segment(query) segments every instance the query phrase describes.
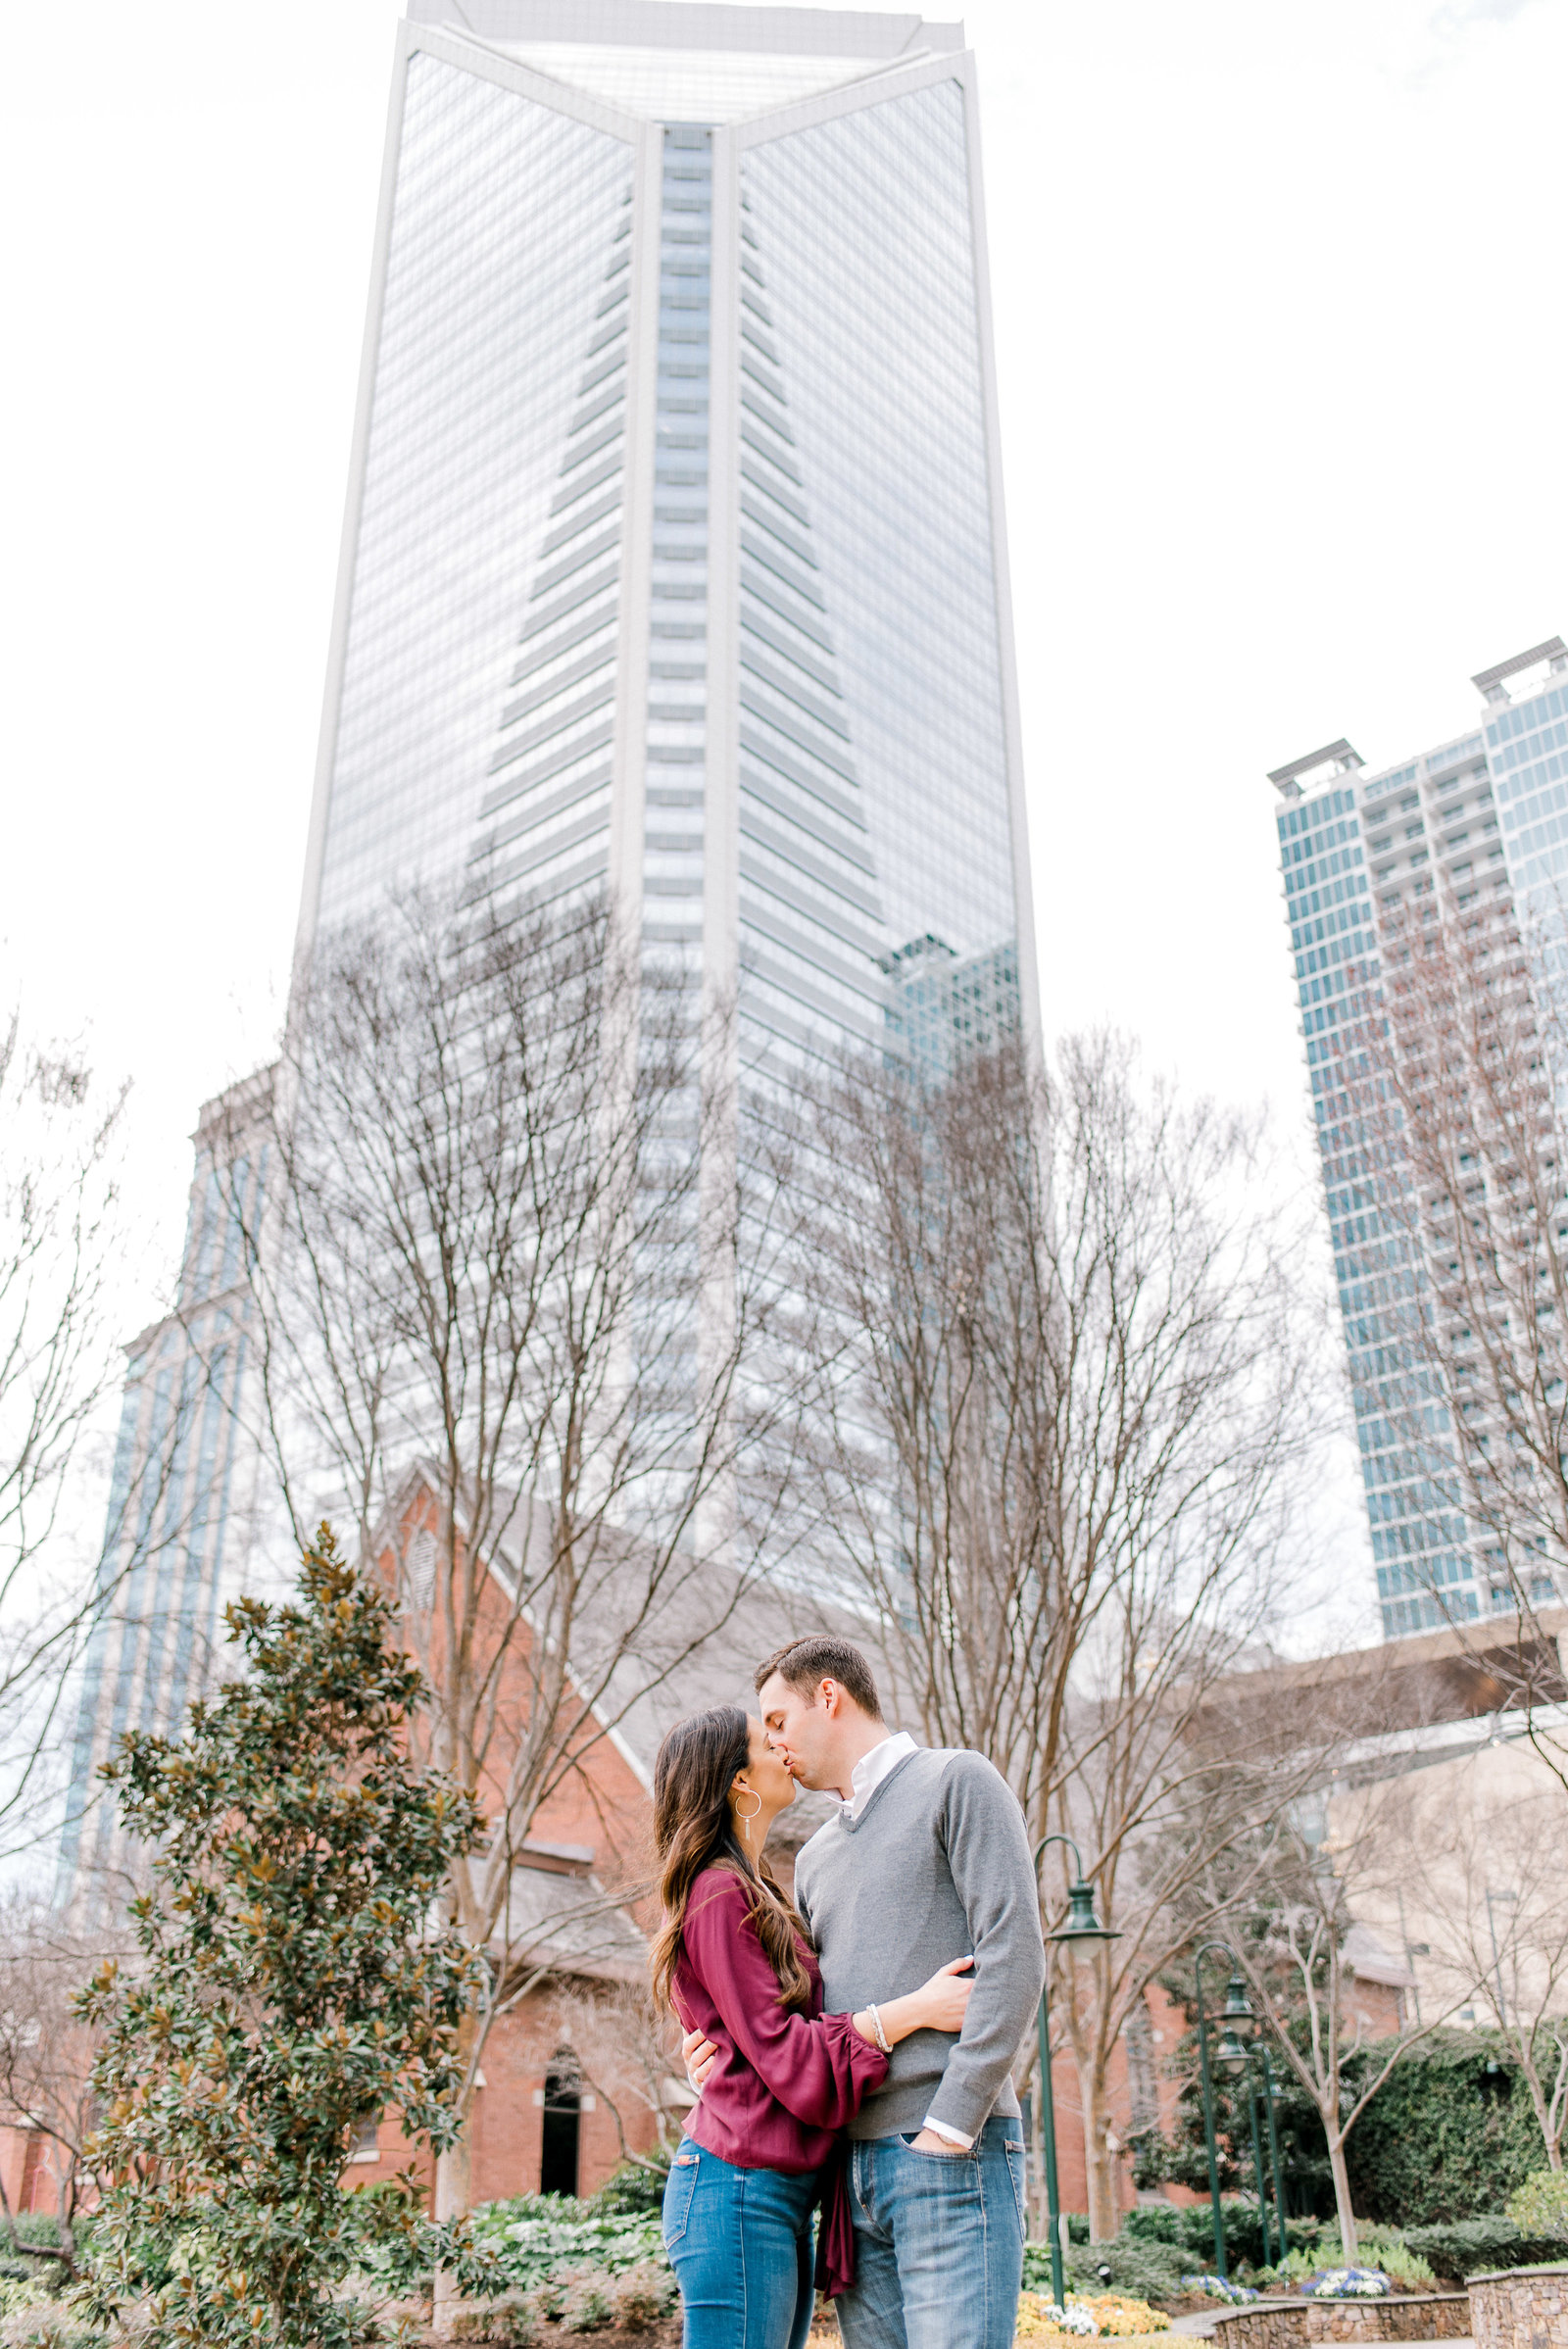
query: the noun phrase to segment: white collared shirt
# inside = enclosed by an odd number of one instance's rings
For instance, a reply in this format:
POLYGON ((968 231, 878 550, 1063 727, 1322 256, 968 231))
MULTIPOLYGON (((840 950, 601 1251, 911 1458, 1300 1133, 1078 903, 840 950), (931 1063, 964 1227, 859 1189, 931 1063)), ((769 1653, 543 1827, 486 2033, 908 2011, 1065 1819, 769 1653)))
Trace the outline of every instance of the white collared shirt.
POLYGON ((896 1764, 917 1749, 912 1736, 902 1732, 890 1735, 860 1757, 853 1768, 850 1800, 842 1805, 841 1816, 847 1822, 858 1817, 874 1788, 896 1764))
MULTIPOLYGON (((889 1772, 908 1754, 917 1750, 913 1737, 901 1732, 889 1736, 862 1756, 852 1771, 850 1800, 842 1804, 840 1817, 847 1822, 858 1819, 874 1788, 889 1772)), ((974 2140, 945 2124, 934 2121, 928 2114, 924 2126, 958 2149, 969 2150, 974 2140)))

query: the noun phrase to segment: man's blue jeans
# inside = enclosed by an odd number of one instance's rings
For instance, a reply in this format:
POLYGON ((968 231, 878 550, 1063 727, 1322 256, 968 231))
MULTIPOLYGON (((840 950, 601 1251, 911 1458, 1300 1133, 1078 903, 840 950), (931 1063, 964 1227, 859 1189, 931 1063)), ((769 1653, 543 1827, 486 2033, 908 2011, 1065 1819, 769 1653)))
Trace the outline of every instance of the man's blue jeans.
POLYGON ((683 2300, 683 2349, 802 2349, 809 2329, 813 2307, 813 2208, 818 2173, 792 2176, 771 2170, 739 2168, 683 2137, 672 2164, 662 2205, 662 2234, 683 2300))
POLYGON ((1015 2333, 1025 2227, 1024 2149, 1018 2119, 992 2118, 969 2153, 930 2154, 914 2150, 908 2136, 890 2136, 852 2144, 850 2175, 856 2249, 856 2284, 836 2303, 846 2349, 1010 2349, 1015 2333))

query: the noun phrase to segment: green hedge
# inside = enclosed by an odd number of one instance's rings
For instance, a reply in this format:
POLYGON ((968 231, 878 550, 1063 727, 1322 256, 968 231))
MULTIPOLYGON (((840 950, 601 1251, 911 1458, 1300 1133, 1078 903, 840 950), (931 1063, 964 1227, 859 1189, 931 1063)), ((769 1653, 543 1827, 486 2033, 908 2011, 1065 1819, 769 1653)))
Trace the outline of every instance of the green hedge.
MULTIPOLYGON (((1354 2209, 1371 2220, 1420 2229, 1496 2214, 1514 2190, 1544 2164, 1544 2148, 1526 2085, 1500 2032, 1447 2029, 1437 2032, 1396 2066, 1350 2132, 1346 2151, 1354 2209)), ((1387 2048, 1373 2045, 1348 2067, 1351 2085, 1386 2059, 1387 2048)))
POLYGON ((1469 2276, 1496 2269, 1558 2261, 1568 2255, 1568 2243, 1561 2238, 1523 2234, 1504 2215, 1495 2214, 1447 2225, 1413 2227, 1405 2231, 1406 2246, 1427 2260, 1442 2279, 1463 2282, 1469 2276))
MULTIPOLYGON (((1185 2272, 1213 2268, 1213 2234, 1211 2205, 1206 2199, 1193 2206, 1142 2205, 1124 2214, 1122 2236, 1178 2247, 1185 2272)), ((1245 2262, 1255 2268, 1263 2264, 1262 2225, 1255 2202, 1221 2196, 1221 2217, 1229 2268, 1245 2262)), ((1287 2219, 1287 2248, 1314 2248, 1321 2230, 1316 2218, 1287 2219)), ((1271 2207, 1269 2219, 1272 2251, 1274 2219, 1271 2207)))
MULTIPOLYGON (((1369 2220, 1409 2229, 1486 2219, 1493 2226, 1512 2193, 1544 2165, 1544 2152, 1525 2082, 1500 2032, 1452 2029, 1439 2031, 1400 2060, 1351 2129, 1346 2150, 1354 2209, 1369 2220)), ((1335 2206, 1321 2124, 1309 2100, 1277 2055, 1274 2069, 1283 2088, 1276 2114, 1288 2208, 1293 2215, 1332 2220, 1335 2206)), ((1208 2185, 1201 2114, 1194 2078, 1187 2075, 1170 2139, 1150 2130, 1137 2141, 1134 2179, 1143 2188, 1173 2180, 1202 2191, 1208 2185)), ((1244 2105, 1233 2112, 1226 2091, 1215 2085, 1222 2191, 1252 2185, 1250 2131, 1244 2105)), ((1364 2049, 1346 2066, 1346 2088, 1351 2098, 1390 2052, 1386 2043, 1364 2049)), ((1177 2051, 1176 2064, 1197 2066, 1190 2033, 1177 2051)))

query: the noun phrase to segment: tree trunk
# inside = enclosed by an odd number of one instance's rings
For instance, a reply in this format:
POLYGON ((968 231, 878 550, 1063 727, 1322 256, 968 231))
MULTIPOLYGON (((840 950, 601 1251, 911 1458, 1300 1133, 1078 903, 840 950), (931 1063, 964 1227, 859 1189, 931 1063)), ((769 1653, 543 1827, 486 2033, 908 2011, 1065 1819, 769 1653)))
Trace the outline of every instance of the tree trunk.
POLYGON ((1560 2134, 1553 2131, 1551 2113, 1535 2065, 1527 2060, 1521 2064, 1537 2122, 1541 2131, 1549 2170, 1559 2173, 1563 2167, 1560 2134))
POLYGON ((1346 2265, 1355 2264, 1358 2256, 1358 2246, 1344 2148, 1344 2140, 1326 2115, 1326 2129, 1342 2243, 1342 2255, 1346 2265))
POLYGON ((1083 2117, 1083 2128, 1091 2241, 1103 2243, 1116 2237, 1120 2224, 1119 2178, 1115 2153, 1107 2141, 1110 2129, 1105 2064, 1097 2054, 1078 2067, 1083 2117))
MULTIPOLYGON (((438 2222, 466 2217, 470 2205, 471 2154, 467 2115, 464 2116, 464 2131, 457 2143, 437 2157, 435 2183, 435 2216, 438 2222)), ((455 2314, 462 2295, 455 2276, 447 2269, 437 2269, 434 2282, 433 2330, 438 2339, 452 2339, 455 2314)))
MULTIPOLYGON (((462 2117, 462 2132, 455 2143, 436 2157, 434 2216, 438 2223, 466 2218, 471 2203, 471 2132, 472 2089, 462 2117)), ((454 2317, 462 2295, 455 2275, 443 2268, 436 2271, 433 2297, 433 2330, 438 2339, 452 2339, 454 2317)), ((478 2019, 470 2008, 458 2029, 458 2047, 466 2072, 472 2073, 479 2031, 478 2019)))

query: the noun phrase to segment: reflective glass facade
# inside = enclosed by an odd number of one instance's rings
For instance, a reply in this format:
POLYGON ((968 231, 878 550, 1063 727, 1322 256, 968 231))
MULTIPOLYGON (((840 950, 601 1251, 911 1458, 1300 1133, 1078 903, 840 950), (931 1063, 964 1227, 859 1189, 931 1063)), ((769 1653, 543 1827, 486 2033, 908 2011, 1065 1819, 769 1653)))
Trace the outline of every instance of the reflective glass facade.
MULTIPOLYGON (((1016 912, 988 453, 964 102, 957 82, 947 80, 748 149, 743 161, 743 239, 760 277, 809 516, 823 616, 834 647, 887 948, 932 930, 958 954, 991 947, 1013 930, 1016 912)), ((743 357, 746 416, 767 412, 763 366, 743 357)), ((743 547, 760 565, 771 550, 743 527, 743 547)), ((747 514, 758 533, 778 518, 747 514)))
POLYGON ((1407 1217, 1389 1213, 1387 1143, 1381 1136, 1378 1165, 1357 1113, 1357 1082, 1366 1072, 1356 1031, 1375 1009, 1391 923, 1436 920, 1439 891, 1456 909, 1551 917, 1568 860, 1568 683, 1552 680, 1513 704, 1496 683, 1482 725, 1417 758, 1369 775, 1346 742, 1278 777, 1289 803, 1277 817, 1284 894, 1354 1402, 1360 1462, 1384 1635, 1389 1638, 1478 1617, 1512 1600, 1489 1574, 1487 1551, 1469 1538, 1446 1451, 1446 1407, 1428 1394, 1402 1335, 1425 1291, 1426 1273, 1411 1245, 1407 1217))
POLYGON ((140 1336, 129 1352, 98 1583, 105 1601, 87 1647, 70 1758, 60 1886, 62 1898, 103 1881, 123 1855, 112 1805, 92 1805, 97 1772, 127 1730, 177 1735, 190 1703, 210 1692, 222 1638, 220 1607, 247 1544, 234 1537, 249 1515, 255 1460, 242 1410, 253 1371, 243 1238, 257 1214, 267 1176, 267 1145, 243 1143, 248 1083, 207 1107, 199 1134, 176 1312, 140 1336))
POLYGON ((701 939, 707 761, 712 139, 706 125, 673 125, 662 131, 652 550, 646 652, 648 666, 647 729, 644 745, 643 926, 647 941, 692 958, 701 939))
POLYGON ((928 936, 957 958, 991 955, 1018 989, 1021 890, 993 498, 996 467, 971 187, 972 107, 959 71, 930 72, 956 28, 846 19, 843 56, 801 47, 835 21, 738 11, 734 52, 692 50, 680 10, 627 9, 625 42, 567 43, 546 0, 493 0, 484 29, 515 67, 412 25, 392 163, 361 464, 343 582, 341 673, 328 710, 318 806, 319 873, 305 905, 304 936, 372 910, 390 884, 482 876, 539 896, 606 881, 616 836, 641 843, 641 920, 648 945, 736 969, 754 1034, 790 1052, 899 1040, 890 988, 902 949, 928 936), (739 284, 715 348, 712 283, 716 209, 739 243, 739 284), (736 798, 713 832, 710 746, 718 735, 739 745, 720 787, 736 798), (730 533, 717 567, 735 607, 715 635, 709 607, 715 526, 730 533), (819 122, 754 111, 839 86, 819 122), (706 917, 714 880, 735 916, 726 947, 706 917), (872 40, 910 60, 906 77, 877 72, 872 40), (712 474, 714 403, 726 403, 722 478, 712 474), (580 121, 544 73, 592 102, 580 121))
POLYGON ((341 684, 330 715, 330 774, 318 914, 323 926, 372 909, 392 882, 450 880, 482 846, 515 869, 550 859, 604 862, 620 539, 631 157, 627 144, 426 53, 409 58, 347 605, 341 684))
MULTIPOLYGON (((959 27, 893 14, 593 0, 412 0, 400 44, 300 936, 301 952, 411 883, 536 901, 608 885, 650 953, 740 994, 747 1068, 857 1044, 942 1074, 959 1052, 1032 1018, 1033 950, 1002 561, 986 288, 976 266, 973 77, 959 27)), ((248 1353, 244 1306, 210 1156, 201 1162, 180 1314, 139 1340, 130 1365, 106 1567, 121 1594, 89 1660, 73 1769, 78 1794, 121 1729, 176 1722, 203 1678, 223 1578, 249 1572, 236 1493, 257 1465, 233 1434, 248 1353)), ((695 1240, 691 1266, 649 1265, 661 1355, 698 1353, 695 1240)), ((67 1875, 89 1857, 69 1832, 67 1875)))

